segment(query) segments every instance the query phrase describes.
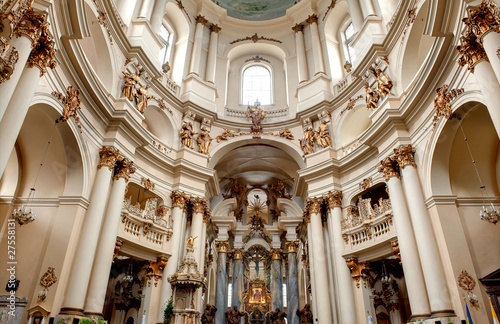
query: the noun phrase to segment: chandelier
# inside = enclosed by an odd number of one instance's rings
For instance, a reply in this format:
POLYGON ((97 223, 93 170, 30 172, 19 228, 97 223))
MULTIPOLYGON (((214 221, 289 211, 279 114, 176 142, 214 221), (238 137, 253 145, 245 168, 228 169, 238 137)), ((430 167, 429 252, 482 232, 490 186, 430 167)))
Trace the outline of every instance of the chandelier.
POLYGON ((389 284, 392 280, 390 276, 387 272, 385 264, 384 259, 382 259, 382 275, 381 279, 382 283, 385 283, 389 284))
POLYGON ((126 282, 130 283, 134 281, 133 271, 132 266, 133 268, 133 261, 131 258, 131 261, 129 265, 129 269, 128 273, 124 276, 123 281, 126 282))
POLYGON ((34 221, 37 215, 33 212, 33 208, 31 207, 31 203, 34 197, 35 188, 31 188, 26 203, 26 205, 23 204, 22 206, 17 209, 14 210, 12 216, 17 222, 20 226, 30 223, 34 221))

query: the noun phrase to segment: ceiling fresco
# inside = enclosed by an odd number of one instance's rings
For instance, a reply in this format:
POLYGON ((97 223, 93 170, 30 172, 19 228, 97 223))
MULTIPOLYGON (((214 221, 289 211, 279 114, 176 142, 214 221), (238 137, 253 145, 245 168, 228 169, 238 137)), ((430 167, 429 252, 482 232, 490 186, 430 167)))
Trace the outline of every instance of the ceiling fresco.
POLYGON ((215 0, 214 2, 226 9, 229 16, 240 19, 247 20, 259 21, 273 19, 285 15, 287 9, 300 1, 298 0, 227 0, 215 0))

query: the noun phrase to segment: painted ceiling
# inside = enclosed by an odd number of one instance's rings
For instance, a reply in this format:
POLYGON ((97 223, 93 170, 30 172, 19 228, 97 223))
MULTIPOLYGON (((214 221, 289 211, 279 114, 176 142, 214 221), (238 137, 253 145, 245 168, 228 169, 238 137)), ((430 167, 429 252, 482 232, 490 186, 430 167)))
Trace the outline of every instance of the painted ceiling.
POLYGON ((212 0, 216 3, 227 10, 228 15, 232 17, 245 20, 258 21, 273 19, 285 15, 287 9, 300 0, 212 0))

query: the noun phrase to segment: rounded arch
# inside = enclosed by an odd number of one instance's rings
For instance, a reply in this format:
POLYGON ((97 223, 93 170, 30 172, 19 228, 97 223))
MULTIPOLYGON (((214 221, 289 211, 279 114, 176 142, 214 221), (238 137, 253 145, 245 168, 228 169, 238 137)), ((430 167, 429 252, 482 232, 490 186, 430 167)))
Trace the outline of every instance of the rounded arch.
POLYGON ((345 45, 342 35, 343 30, 351 20, 348 11, 348 6, 347 1, 339 1, 331 11, 330 11, 325 19, 325 23, 320 25, 325 36, 326 46, 328 55, 327 59, 330 67, 330 74, 332 78, 332 82, 340 80, 344 77, 344 72, 343 65, 346 60, 346 54, 344 49, 345 45))
POLYGON ((254 55, 259 54, 260 56, 265 55, 269 55, 284 61, 286 57, 290 55, 288 50, 283 44, 275 43, 269 43, 265 41, 262 41, 257 43, 238 43, 228 46, 224 53, 224 57, 228 57, 228 61, 234 60, 235 58, 247 55, 254 55))
POLYGON ((370 127, 372 122, 370 116, 370 112, 363 103, 362 98, 356 103, 358 103, 354 108, 341 116, 339 121, 338 126, 335 131, 335 139, 337 143, 338 147, 343 147, 351 143, 355 139, 357 138, 365 131, 370 127))
POLYGON ((242 65, 240 75, 241 73, 241 98, 239 103, 244 105, 246 101, 248 105, 254 104, 255 102, 259 101, 260 105, 270 105, 274 103, 273 96, 273 74, 274 76, 272 65, 264 62, 248 62, 242 65), (251 79, 255 82, 249 82, 245 78, 251 79), (267 88, 263 88, 264 82, 267 88), (255 78, 261 82, 256 82, 255 78))
POLYGON ((145 110, 144 117, 143 126, 151 132, 157 139, 171 149, 178 141, 179 134, 175 130, 175 122, 169 114, 161 109, 154 105, 148 105, 148 109, 145 110))

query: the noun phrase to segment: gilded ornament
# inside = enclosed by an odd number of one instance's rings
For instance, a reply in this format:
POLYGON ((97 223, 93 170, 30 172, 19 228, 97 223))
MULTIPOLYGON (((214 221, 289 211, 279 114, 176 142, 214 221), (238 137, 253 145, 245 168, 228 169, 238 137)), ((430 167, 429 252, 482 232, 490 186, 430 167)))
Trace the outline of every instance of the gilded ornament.
POLYGON ((364 96, 360 95, 356 97, 354 97, 349 99, 347 106, 341 111, 340 115, 341 115, 346 111, 351 110, 355 107, 354 106, 359 99, 364 98, 362 97, 364 96))
POLYGON ((377 108, 379 99, 379 95, 375 90, 371 89, 367 81, 364 85, 366 91, 365 102, 366 100, 366 105, 367 109, 373 109, 377 108))
POLYGON ((305 155, 309 154, 314 152, 313 146, 315 138, 315 134, 314 130, 310 127, 309 127, 304 130, 303 137, 304 138, 299 140, 300 144, 300 146, 305 155))
POLYGON ((295 33, 302 32, 303 34, 304 25, 299 23, 296 24, 296 25, 292 27, 292 29, 295 33))
POLYGON ((50 24, 46 20, 45 16, 41 14, 36 14, 32 8, 28 8, 24 13, 18 22, 15 26, 13 32, 16 37, 27 36, 31 41, 34 47, 43 33, 48 33, 48 28, 50 24))
POLYGON ((351 257, 346 259, 346 262, 349 269, 350 269, 352 278, 356 281, 356 285, 359 289, 360 285, 360 279, 363 279, 364 285, 366 288, 366 282, 371 280, 370 279, 369 272, 371 270, 369 262, 358 262, 358 259, 355 257, 351 257))
POLYGON ((14 71, 17 62, 19 58, 18 52, 14 47, 9 45, 7 41, 4 37, 0 37, 0 84, 10 79, 11 76, 14 71))
POLYGON ((136 90, 136 92, 135 97, 137 102, 136 107, 137 110, 143 114, 147 108, 149 99, 148 95, 147 97, 148 87, 146 86, 141 86, 140 88, 136 90))
POLYGON ((346 73, 350 73, 352 70, 352 66, 350 62, 348 61, 346 61, 343 67, 346 72, 346 73))
POLYGON ((475 287, 476 283, 475 281, 466 270, 461 270, 461 271, 458 277, 458 283, 460 288, 468 292, 469 293, 471 293, 475 287))
POLYGON ((393 86, 393 83, 384 72, 380 69, 376 69, 375 71, 377 79, 378 79, 378 84, 376 90, 384 97, 389 94, 393 86))
POLYGON ((205 199, 201 199, 200 197, 190 198, 190 202, 192 206, 194 214, 195 213, 204 213, 207 207, 207 203, 205 199))
POLYGON ((271 249, 270 252, 272 259, 273 260, 281 260, 282 256, 282 249, 278 248, 274 249, 271 249))
POLYGON ((77 89, 73 89, 73 86, 69 86, 67 89, 67 95, 65 96, 57 91, 52 92, 53 97, 54 96, 64 104, 64 107, 62 115, 58 120, 63 122, 67 122, 71 118, 73 118, 79 129, 82 133, 82 128, 78 114, 78 110, 81 110, 81 100, 79 97, 80 91, 77 89))
POLYGON ((342 191, 334 190, 336 191, 329 191, 328 193, 327 202, 329 209, 333 209, 335 207, 341 207, 342 200, 343 196, 342 191))
POLYGON ((119 157, 119 150, 118 150, 113 147, 107 147, 103 146, 99 153, 100 159, 100 161, 98 165, 98 169, 100 169, 104 166, 108 166, 109 170, 113 170, 119 157))
POLYGON ((217 143, 219 143, 224 140, 226 140, 230 137, 234 137, 235 135, 233 131, 225 128, 222 130, 224 130, 222 134, 221 134, 216 137, 217 143))
POLYGON ((45 288, 43 290, 39 292, 38 297, 38 301, 42 302, 46 299, 48 291, 49 286, 50 287, 58 281, 58 279, 54 272, 55 268, 53 267, 48 267, 48 269, 42 276, 40 280, 40 285, 45 288))
POLYGON ((196 23, 199 24, 205 25, 209 22, 208 21, 204 16, 200 15, 198 15, 195 19, 196 23))
POLYGON ((35 66, 40 69, 40 78, 46 73, 47 68, 55 69, 57 65, 55 58, 57 51, 54 47, 55 44, 48 32, 43 32, 40 36, 37 43, 33 48, 27 62, 29 68, 33 68, 35 66))
POLYGON ((388 181, 390 177, 395 176, 398 178, 400 177, 399 170, 399 165, 398 167, 397 161, 388 157, 384 160, 381 160, 380 163, 381 164, 377 169, 378 173, 379 172, 383 174, 385 180, 388 181))
POLYGON ((407 144, 409 145, 401 145, 396 149, 394 149, 394 157, 398 164, 401 169, 404 169, 404 167, 410 165, 416 168, 416 165, 414 159, 415 150, 413 148, 411 144, 407 144))
POLYGON ((291 132, 288 128, 284 128, 279 130, 279 137, 284 138, 289 140, 293 140, 294 138, 293 134, 291 132))
POLYGON ((150 261, 146 264, 145 268, 146 272, 147 270, 146 277, 148 280, 149 287, 151 283, 151 279, 154 277, 155 284, 154 282, 155 288, 159 282, 158 281, 161 277, 162 279, 163 271, 168 262, 169 258, 170 257, 162 256, 162 257, 158 257, 156 262, 154 261, 150 261))
POLYGON ((321 212, 321 206, 323 202, 321 198, 313 197, 312 199, 308 199, 306 204, 306 208, 309 214, 320 214, 321 212))
MULTIPOLYGON (((247 118, 251 118, 253 126, 251 127, 251 131, 254 133, 261 133, 262 132, 262 128, 261 124, 264 118, 266 117, 267 113, 261 109, 258 102, 257 103, 256 101, 255 106, 248 106, 245 115, 247 118)), ((254 138, 256 137, 255 134, 254 134, 254 138)))
POLYGON ((306 18, 305 22, 310 25, 314 23, 316 23, 317 25, 318 18, 316 14, 311 14, 313 15, 309 15, 307 19, 306 18))
POLYGON ((184 122, 184 123, 180 131, 180 135, 183 147, 187 147, 191 149, 194 149, 193 144, 193 136, 199 133, 195 132, 194 132, 192 123, 190 122, 184 122))
POLYGON ((210 32, 213 33, 211 32, 218 34, 221 30, 222 28, 219 26, 215 24, 211 24, 210 27, 210 32))
POLYGON ((213 139, 212 139, 208 130, 204 127, 202 127, 199 134, 197 138, 198 150, 198 152, 209 155, 209 150, 210 144, 213 139))
POLYGON ((465 89, 453 89, 448 92, 448 86, 446 84, 436 89, 436 93, 437 93, 436 97, 433 102, 434 104, 434 108, 437 110, 433 119, 433 129, 434 129, 440 117, 443 117, 447 119, 450 119, 454 117, 451 107, 451 101, 459 95, 463 93, 465 89))
POLYGON ((394 256, 395 254, 395 258, 401 265, 401 257, 399 245, 399 243, 396 239, 396 241, 391 242, 391 244, 393 251, 394 256))
POLYGON ((470 73, 474 73, 474 69, 477 64, 482 61, 489 62, 488 58, 482 44, 482 42, 474 33, 470 33, 461 37, 461 45, 457 46, 457 49, 460 55, 457 62, 458 62, 459 66, 463 66, 467 65, 470 73))
POLYGON ((172 192, 170 198, 171 196, 172 204, 172 208, 178 207, 184 210, 186 202, 190 199, 189 198, 184 192, 173 191, 175 192, 172 192))
POLYGON ((297 250, 299 245, 299 241, 297 240, 295 241, 287 241, 285 244, 285 248, 287 249, 288 253, 297 253, 297 250))
POLYGON ((483 0, 479 7, 480 8, 469 10, 469 17, 467 17, 462 20, 467 27, 467 33, 474 33, 479 39, 483 39, 486 34, 490 32, 500 32, 500 19, 499 15, 494 11, 498 11, 497 5, 491 0, 488 4, 483 0))
POLYGON ((227 241, 216 241, 215 244, 216 244, 217 252, 220 253, 227 253, 227 251, 229 247, 229 242, 227 241))
POLYGON ((316 138, 317 142, 322 148, 331 147, 331 140, 329 131, 328 126, 326 120, 323 120, 318 127, 318 129, 316 132, 316 138))
POLYGON ((331 0, 331 2, 327 9, 323 18, 322 21, 324 21, 326 17, 330 11, 330 10, 334 9, 335 6, 337 2, 337 0, 331 0))
POLYGON ((147 179, 143 177, 141 179, 141 183, 147 191, 148 190, 153 190, 155 189, 155 185, 149 178, 147 179))
POLYGON ((115 243, 115 246, 113 256, 112 262, 114 263, 118 258, 119 252, 123 244, 123 241, 118 239, 117 239, 115 243))
POLYGON ((129 73, 121 72, 124 76, 124 86, 121 97, 126 97, 128 100, 133 102, 135 95, 136 97, 137 91, 136 86, 139 82, 140 80, 140 76, 137 72, 135 73, 129 73))
POLYGON ((229 44, 231 45, 240 42, 250 40, 254 42, 255 43, 260 40, 263 40, 270 41, 278 43, 282 43, 282 41, 266 37, 262 36, 258 36, 258 35, 256 32, 254 35, 245 37, 246 38, 241 38, 230 42, 229 44))
POLYGON ((121 178, 125 179, 127 183, 131 174, 135 173, 136 169, 133 165, 135 163, 125 158, 120 159, 122 160, 119 159, 116 164, 115 169, 115 174, 113 178, 114 180, 118 180, 121 178))
POLYGON ((244 253, 245 253, 244 249, 238 248, 236 248, 232 250, 234 260, 242 260, 243 258, 244 253))
POLYGON ((181 0, 175 0, 179 8, 180 9, 184 12, 189 21, 191 22, 191 19, 188 13, 183 5, 181 0))
POLYGON ((197 237, 198 236, 192 237, 194 236, 191 236, 187 238, 186 241, 187 248, 185 249, 189 252, 193 252, 194 250, 194 241, 197 237))

